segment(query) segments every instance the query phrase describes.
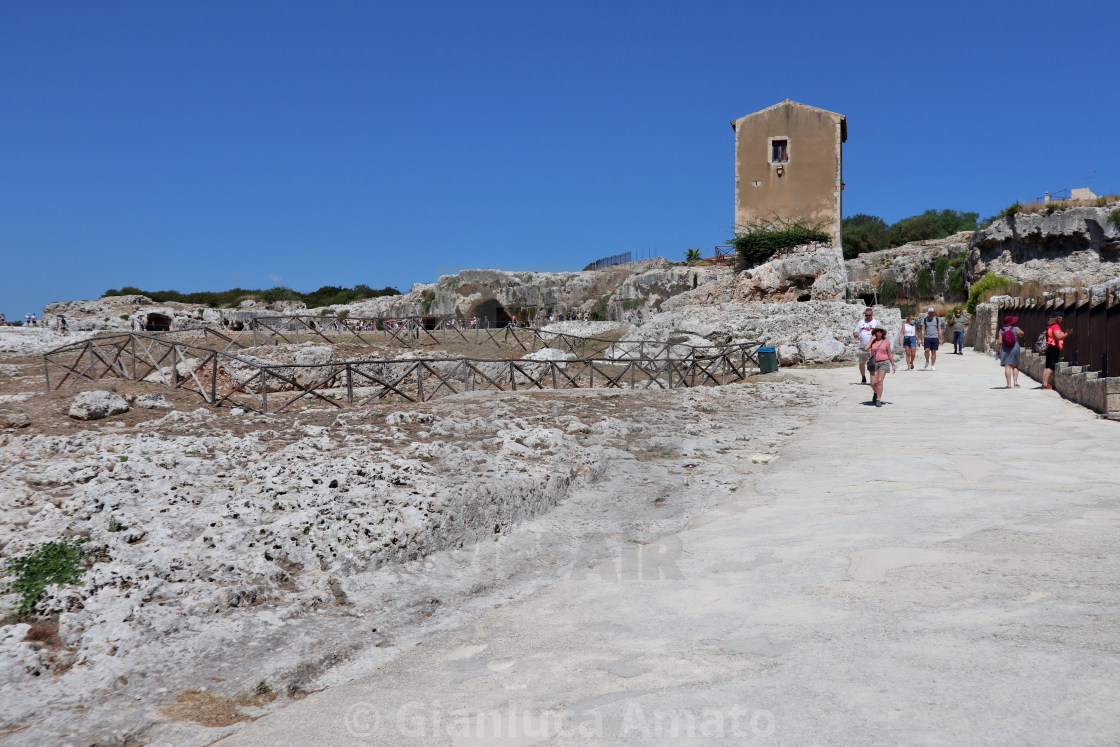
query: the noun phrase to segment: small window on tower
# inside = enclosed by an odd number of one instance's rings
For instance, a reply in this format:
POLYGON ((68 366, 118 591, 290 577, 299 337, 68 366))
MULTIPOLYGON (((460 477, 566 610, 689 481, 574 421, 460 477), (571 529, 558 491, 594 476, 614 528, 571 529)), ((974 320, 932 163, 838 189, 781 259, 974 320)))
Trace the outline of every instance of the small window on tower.
POLYGON ((780 140, 776 139, 771 141, 772 147, 772 154, 771 163, 785 163, 789 161, 788 150, 788 140, 782 139, 780 140))

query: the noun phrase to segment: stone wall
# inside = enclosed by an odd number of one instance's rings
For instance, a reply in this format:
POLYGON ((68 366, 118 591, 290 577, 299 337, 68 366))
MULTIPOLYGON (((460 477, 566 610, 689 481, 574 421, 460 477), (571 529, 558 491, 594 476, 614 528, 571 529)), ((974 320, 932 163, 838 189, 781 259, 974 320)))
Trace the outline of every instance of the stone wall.
MULTIPOLYGON (((1062 361, 1055 370, 1051 382, 1058 393, 1070 400, 1103 414, 1120 417, 1120 377, 1104 378, 1097 372, 1089 372, 1087 366, 1073 366, 1062 361)), ((1020 361, 1020 371, 1035 380, 1041 382, 1044 368, 1045 356, 1023 348, 1020 361)))

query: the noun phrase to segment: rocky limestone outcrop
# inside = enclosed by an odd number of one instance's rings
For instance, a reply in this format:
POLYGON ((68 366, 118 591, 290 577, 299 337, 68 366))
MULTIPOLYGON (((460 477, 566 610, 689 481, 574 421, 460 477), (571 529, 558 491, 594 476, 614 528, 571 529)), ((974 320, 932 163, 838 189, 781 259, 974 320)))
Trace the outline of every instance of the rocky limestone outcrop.
MULTIPOLYGON (((759 342, 779 347, 779 356, 789 365, 802 362, 822 362, 854 359, 858 350, 857 340, 853 336, 855 325, 861 318, 864 306, 832 301, 807 301, 798 303, 762 303, 697 305, 675 304, 673 310, 663 311, 624 335, 623 339, 667 341, 686 335, 694 335, 719 345, 743 342, 759 342)), ((876 319, 883 323, 891 340, 897 340, 901 324, 900 311, 896 308, 876 306, 874 310, 876 319)))
POLYGON ((549 314, 596 314, 606 318, 624 319, 629 314, 640 310, 647 314, 656 310, 671 297, 734 275, 731 267, 691 266, 659 258, 610 267, 596 271, 531 273, 483 269, 462 271, 454 275, 440 276, 436 283, 417 283, 407 294, 359 301, 348 305, 312 309, 312 313, 337 313, 344 310, 352 317, 405 317, 428 316, 484 317, 500 322, 517 317, 540 327, 547 324, 549 314))
POLYGON ((65 315, 70 331, 111 331, 131 329, 134 320, 139 318, 143 322, 149 319, 169 322, 172 331, 202 326, 220 326, 247 322, 257 316, 304 313, 307 307, 301 302, 283 301, 267 304, 250 300, 243 301, 240 309, 216 309, 201 305, 174 302, 158 303, 143 295, 126 295, 122 296, 106 296, 98 299, 56 302, 45 305, 41 317, 52 325, 60 314, 65 315))
POLYGON ((133 402, 133 405, 142 409, 174 409, 174 405, 161 393, 150 393, 137 396, 133 402))
POLYGON ((1088 286, 1109 281, 1120 276, 1120 226, 1108 219, 1118 203, 1104 207, 1074 207, 1049 213, 1019 213, 999 219, 986 228, 975 233, 970 243, 966 268, 969 281, 974 282, 986 273, 995 273, 1022 283, 1029 282, 1047 286, 1088 286))
POLYGON ((659 306, 661 311, 678 309, 684 306, 756 302, 841 301, 845 298, 846 277, 845 266, 841 250, 825 244, 808 244, 779 251, 767 262, 741 272, 726 271, 691 289, 674 296, 659 306))
POLYGON ((734 278, 733 300, 746 302, 761 301, 777 302, 788 301, 839 301, 844 299, 846 280, 845 264, 841 249, 827 244, 813 243, 778 251, 769 261, 750 269, 745 270, 734 278))
POLYGON ((126 412, 130 409, 126 400, 117 394, 106 391, 86 391, 76 395, 69 409, 68 413, 71 418, 88 421, 101 419, 126 412))
POLYGON ((963 298, 963 294, 951 288, 950 278, 954 272, 962 272, 964 262, 969 250, 969 244, 974 232, 964 231, 942 239, 926 240, 908 243, 898 247, 874 252, 868 252, 846 261, 847 278, 852 297, 866 297, 875 295, 884 279, 890 278, 898 284, 901 296, 918 297, 917 285, 918 275, 922 269, 929 269, 933 295, 942 298, 963 298), (947 257, 951 265, 943 271, 939 271, 938 261, 947 257))

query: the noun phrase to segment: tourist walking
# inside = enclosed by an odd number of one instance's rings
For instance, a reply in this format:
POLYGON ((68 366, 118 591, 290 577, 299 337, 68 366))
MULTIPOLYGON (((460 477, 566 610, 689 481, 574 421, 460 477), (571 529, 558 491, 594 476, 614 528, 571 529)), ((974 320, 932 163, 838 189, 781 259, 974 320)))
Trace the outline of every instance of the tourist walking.
POLYGON ((922 343, 925 350, 925 365, 923 370, 931 370, 936 371, 936 364, 937 352, 944 335, 942 319, 936 315, 934 307, 928 307, 926 316, 922 317, 919 322, 922 332, 922 343))
POLYGON ((1053 389, 1051 382, 1052 377, 1061 356, 1061 352, 1065 340, 1072 334, 1072 330, 1064 331, 1061 326, 1064 316, 1063 312, 1057 310, 1051 313, 1050 325, 1046 332, 1047 347, 1045 355, 1045 367, 1043 373, 1042 389, 1046 390, 1053 389))
POLYGON ((1021 351, 1020 340, 1023 336, 1023 331, 1016 326, 1019 318, 1013 315, 1005 318, 1004 323, 1000 328, 998 336, 999 348, 999 357, 1000 363, 1004 368, 1007 389, 1016 388, 1020 386, 1018 382, 1021 351))
POLYGON ((905 354, 905 365, 907 370, 913 370, 916 356, 917 343, 915 319, 913 315, 908 315, 900 331, 900 346, 903 350, 905 354))
POLYGON ((890 341, 887 337, 887 330, 879 324, 872 331, 872 337, 864 348, 869 353, 868 368, 871 375, 871 385, 873 393, 872 403, 877 407, 882 407, 882 396, 885 377, 888 372, 897 370, 894 364, 890 341))
POLYGON ((953 353, 959 355, 963 355, 963 341, 965 330, 969 323, 963 315, 963 310, 959 308, 955 310, 953 317, 949 320, 953 335, 953 344, 954 348, 953 353))
POLYGON ((863 311, 863 318, 857 323, 853 332, 853 337, 859 340, 858 364, 862 384, 867 384, 867 363, 869 355, 866 351, 866 346, 871 340, 873 330, 880 325, 879 321, 873 318, 874 314, 873 310, 869 307, 863 311))

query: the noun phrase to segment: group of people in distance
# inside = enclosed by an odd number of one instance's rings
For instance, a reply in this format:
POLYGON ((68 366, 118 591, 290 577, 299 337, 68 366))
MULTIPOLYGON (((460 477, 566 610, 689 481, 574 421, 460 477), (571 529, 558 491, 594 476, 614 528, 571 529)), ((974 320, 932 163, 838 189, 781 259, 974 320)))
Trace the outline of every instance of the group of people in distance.
MULTIPOLYGON (((948 327, 953 333, 953 354, 963 355, 964 332, 969 323, 959 308, 945 322, 937 316, 934 307, 928 307, 926 315, 916 319, 913 315, 907 317, 900 330, 899 343, 905 354, 905 370, 914 370, 918 345, 924 348, 925 364, 923 370, 936 371, 937 354, 948 327)), ((852 335, 859 340, 859 367, 862 384, 870 384, 873 394, 872 405, 882 407, 883 386, 887 372, 898 372, 887 330, 876 318, 871 308, 866 308, 852 335)), ((997 334, 999 360, 1004 369, 1007 389, 1020 387, 1018 380, 1023 332, 1017 325, 1019 318, 1010 314, 1004 320, 997 334)), ((1052 390, 1051 378, 1060 358, 1064 342, 1074 331, 1062 329, 1063 311, 1053 311, 1046 333, 1045 365, 1041 389, 1052 390)))
MULTIPOLYGON (((862 383, 871 385, 873 393, 872 405, 881 408, 884 379, 887 373, 897 371, 894 361, 894 356, 886 328, 876 319, 872 308, 867 308, 853 331, 853 337, 857 338, 860 344, 859 365, 862 383)), ((923 370, 936 371, 937 355, 940 345, 944 340, 946 324, 936 313, 934 307, 928 307, 926 315, 917 320, 913 315, 907 317, 900 331, 899 344, 905 354, 905 370, 913 370, 919 343, 924 349, 925 364, 923 370)), ((964 331, 969 322, 964 318, 961 310, 957 309, 947 323, 953 334, 954 354, 963 355, 963 345, 964 331)))

